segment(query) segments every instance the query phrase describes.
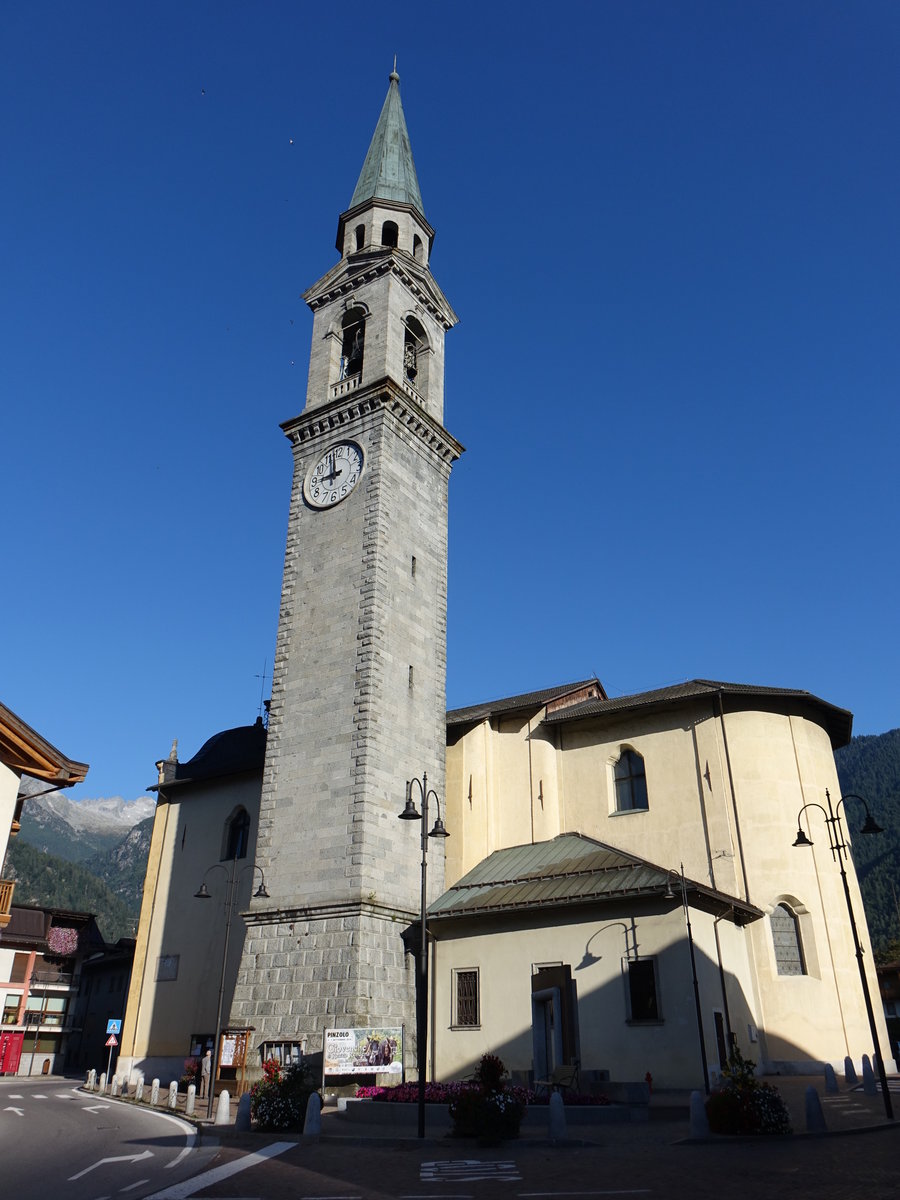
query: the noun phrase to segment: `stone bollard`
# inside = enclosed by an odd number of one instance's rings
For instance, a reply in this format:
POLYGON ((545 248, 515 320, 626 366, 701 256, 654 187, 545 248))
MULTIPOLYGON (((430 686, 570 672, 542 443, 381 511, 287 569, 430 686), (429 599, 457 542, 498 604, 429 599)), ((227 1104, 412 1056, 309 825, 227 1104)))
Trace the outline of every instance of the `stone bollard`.
POLYGON ((123 1098, 128 1097, 128 1092, 129 1082, 127 1077, 122 1077, 120 1083, 121 1081, 121 1094, 123 1098))
POLYGON ((169 1084, 167 1106, 174 1111, 177 1107, 178 1089, 178 1083, 174 1081, 169 1084))
POLYGON ((868 1056, 864 1054, 862 1064, 863 1090, 864 1094, 872 1096, 877 1095, 877 1087, 874 1072, 868 1056))
POLYGON ((187 1090, 185 1108, 185 1115, 190 1116, 194 1115, 196 1091, 196 1084, 190 1084, 187 1090))
POLYGON ((144 1081, 143 1076, 139 1076, 135 1088, 135 1098, 136 1102, 141 1103, 143 1100, 144 1081))
POLYGON ((250 1097, 250 1093, 246 1093, 240 1097, 235 1119, 235 1130, 241 1132, 248 1132, 251 1128, 250 1097))
POLYGON ((107 1080, 105 1071, 99 1076, 98 1087, 98 1091, 105 1094, 106 1090, 106 1086, 107 1080))
POLYGON ((307 1105, 304 1122, 303 1131, 303 1137, 318 1138, 321 1132, 321 1099, 317 1091, 310 1095, 307 1105))
POLYGON ((114 1097, 119 1096, 120 1086, 119 1076, 113 1076, 110 1088, 110 1095, 114 1097))
POLYGON ((830 1063, 826 1063, 824 1072, 825 1080, 825 1088, 826 1094, 837 1094, 839 1090, 834 1069, 830 1063))
POLYGON ((154 1106, 158 1104, 160 1083, 159 1078, 154 1078, 151 1085, 151 1090, 150 1103, 154 1106))
POLYGON ((699 1090, 691 1091, 690 1100, 690 1136, 694 1138, 701 1138, 708 1137, 710 1133, 704 1095, 699 1090))
POLYGON ((557 1091, 553 1091, 549 1098, 548 1132, 551 1144, 557 1144, 567 1140, 567 1127, 565 1111, 562 1095, 557 1091))
POLYGON ((97 1073, 95 1069, 91 1069, 88 1073, 87 1080, 87 1089, 91 1091, 95 1091, 97 1084, 97 1073))
POLYGON ((214 1121, 214 1125, 228 1125, 231 1123, 230 1110, 230 1097, 228 1091, 224 1090, 219 1094, 216 1106, 214 1121))
POLYGON ((821 1103, 817 1090, 813 1085, 808 1085, 805 1092, 805 1104, 806 1126, 807 1132, 811 1134, 823 1134, 827 1132, 827 1128, 821 1103))
POLYGON ((848 1087, 854 1086, 859 1082, 852 1058, 849 1055, 844 1058, 844 1072, 845 1082, 848 1087))

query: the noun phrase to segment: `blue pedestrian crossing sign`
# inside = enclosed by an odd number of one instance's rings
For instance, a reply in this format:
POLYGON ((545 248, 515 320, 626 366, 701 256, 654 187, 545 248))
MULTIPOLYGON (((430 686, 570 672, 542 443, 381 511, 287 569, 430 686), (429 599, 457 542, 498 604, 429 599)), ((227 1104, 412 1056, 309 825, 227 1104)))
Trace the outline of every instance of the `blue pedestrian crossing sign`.
POLYGON ((122 1018, 116 1019, 108 1019, 106 1030, 107 1035, 117 1035, 121 1033, 122 1023, 122 1018))

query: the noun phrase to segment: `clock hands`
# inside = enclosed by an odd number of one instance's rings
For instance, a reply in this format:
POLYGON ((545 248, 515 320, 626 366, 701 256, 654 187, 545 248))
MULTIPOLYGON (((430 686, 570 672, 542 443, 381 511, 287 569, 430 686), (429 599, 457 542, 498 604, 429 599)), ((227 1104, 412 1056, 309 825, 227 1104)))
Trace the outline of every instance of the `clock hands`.
POLYGON ((322 477, 331 485, 340 475, 340 469, 337 463, 335 454, 332 452, 329 456, 329 462, 330 470, 328 474, 322 477))

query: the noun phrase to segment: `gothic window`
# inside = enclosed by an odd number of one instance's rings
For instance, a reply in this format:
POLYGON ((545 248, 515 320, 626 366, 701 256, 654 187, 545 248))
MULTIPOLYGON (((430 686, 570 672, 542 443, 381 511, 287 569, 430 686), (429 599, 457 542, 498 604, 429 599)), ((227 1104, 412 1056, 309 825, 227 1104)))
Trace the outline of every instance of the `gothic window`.
POLYGON ((777 971, 779 975, 803 975, 807 973, 803 956, 798 917, 787 905, 782 903, 775 908, 770 918, 777 971))
POLYGON ((355 247, 358 252, 363 249, 365 241, 365 224, 361 224, 355 227, 355 247))
POLYGON ((641 755, 631 749, 624 749, 614 768, 616 812, 648 810, 648 797, 644 761, 641 755))
POLYGON ((399 235, 399 229, 397 223, 392 221, 384 221, 382 228, 382 246, 397 247, 399 235))
POLYGON ((453 1004, 452 1027, 479 1027, 479 970, 475 969, 453 970, 453 1004))
POLYGON ((342 322, 341 379, 361 373, 363 365, 365 334, 365 311, 360 308, 351 308, 345 315, 342 322))
POLYGON ((250 817, 246 810, 241 807, 236 810, 229 820, 226 827, 225 852, 222 858, 228 860, 247 857, 248 850, 250 825, 250 817))
POLYGON ((654 1022, 660 1020, 655 964, 655 960, 650 957, 628 961, 628 1020, 632 1022, 654 1022))

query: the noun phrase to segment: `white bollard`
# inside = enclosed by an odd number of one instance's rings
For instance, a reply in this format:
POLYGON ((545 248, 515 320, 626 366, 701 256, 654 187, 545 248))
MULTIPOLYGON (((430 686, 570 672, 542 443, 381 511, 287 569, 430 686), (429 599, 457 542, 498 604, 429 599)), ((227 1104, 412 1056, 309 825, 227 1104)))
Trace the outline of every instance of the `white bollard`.
POLYGON ((178 1086, 177 1082, 173 1081, 169 1086, 167 1104, 169 1108, 173 1110, 177 1108, 178 1086))
POLYGON ((307 1105, 304 1122, 303 1137, 318 1137, 321 1132, 321 1097, 315 1092, 310 1095, 307 1105))
POLYGON ((249 1092, 240 1097, 236 1114, 235 1123, 235 1130, 241 1132, 246 1132, 251 1130, 250 1096, 249 1092))
POLYGON ((825 1088, 826 1094, 837 1094, 839 1090, 834 1069, 830 1063, 826 1063, 824 1072, 825 1080, 825 1088))
POLYGON ((91 1091, 95 1091, 97 1084, 97 1074, 96 1069, 92 1069, 88 1072, 87 1083, 87 1089, 91 1091))
POLYGON ((105 1071, 99 1077, 98 1085, 98 1089, 100 1092, 105 1094, 107 1080, 105 1071))
POLYGON ((567 1126, 563 1099, 559 1091, 553 1091, 549 1098, 549 1137, 552 1144, 565 1141, 567 1137, 567 1126))
POLYGON ((190 1116, 194 1115, 196 1091, 196 1084, 190 1084, 187 1089, 185 1109, 185 1115, 190 1116))
POLYGON ((844 1058, 844 1072, 845 1082, 848 1087, 855 1086, 858 1082, 858 1078, 852 1058, 849 1055, 844 1058))
POLYGON ((154 1078, 151 1085, 151 1092, 150 1103, 154 1106, 158 1104, 160 1083, 159 1078, 154 1078))
POLYGON ((114 1097, 119 1096, 120 1086, 119 1076, 113 1076, 110 1088, 110 1095, 114 1097))
POLYGON ((690 1100, 690 1136, 695 1138, 708 1137, 710 1133, 704 1095, 699 1090, 691 1091, 690 1100))
POLYGON ((216 1106, 214 1121, 214 1125, 230 1125, 231 1121, 230 1110, 230 1097, 228 1091, 224 1090, 219 1094, 216 1106))
POLYGON ((823 1134, 827 1132, 827 1128, 818 1092, 813 1085, 808 1085, 805 1094, 805 1104, 806 1126, 807 1132, 811 1134, 823 1134))
POLYGON ((141 1103, 143 1099, 144 1081, 143 1076, 138 1076, 138 1078, 135 1089, 135 1098, 136 1102, 141 1103))

